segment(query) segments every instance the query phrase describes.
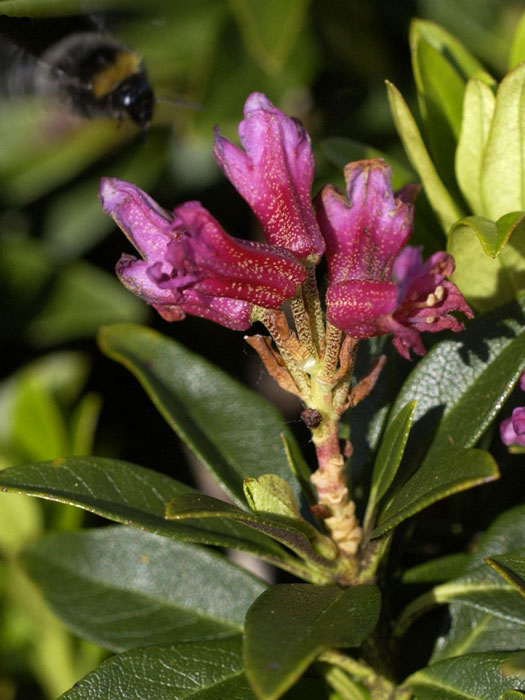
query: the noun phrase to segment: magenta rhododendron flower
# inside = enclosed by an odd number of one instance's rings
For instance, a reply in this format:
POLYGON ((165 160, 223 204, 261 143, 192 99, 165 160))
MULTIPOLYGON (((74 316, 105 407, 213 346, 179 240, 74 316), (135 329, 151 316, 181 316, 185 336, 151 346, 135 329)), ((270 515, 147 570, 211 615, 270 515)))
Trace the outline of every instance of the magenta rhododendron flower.
POLYGON ((235 329, 245 330, 249 327, 252 305, 278 309, 286 298, 293 297, 306 275, 305 267, 291 254, 270 245, 243 241, 230 237, 199 202, 187 202, 175 208, 172 213, 163 209, 139 188, 115 178, 104 178, 101 184, 100 197, 104 211, 110 214, 139 252, 143 260, 124 254, 117 264, 117 274, 124 285, 154 307, 168 320, 180 320, 187 313, 204 317, 235 329))
POLYGON ((326 299, 328 321, 357 339, 389 333, 394 335, 394 345, 403 356, 408 358, 411 350, 421 355, 426 352, 420 338, 421 331, 460 330, 464 327, 450 312, 459 310, 470 318, 473 314, 454 284, 444 279, 454 271, 453 257, 445 253, 436 253, 423 264, 420 249, 405 246, 412 229, 413 209, 406 196, 394 196, 391 183, 391 169, 381 159, 351 163, 345 167, 348 200, 332 186, 325 186, 317 200, 317 218, 325 240, 329 275, 329 284, 326 299))
POLYGON ((311 201, 311 189, 314 171, 314 161, 309 137, 302 125, 279 110, 262 93, 252 93, 247 99, 244 109, 244 119, 239 126, 239 135, 244 151, 216 133, 214 152, 215 158, 236 189, 250 205, 260 222, 268 242, 291 251, 301 259, 309 258, 316 263, 324 251, 324 244, 314 214, 311 201))
POLYGON ((506 445, 516 445, 525 446, 525 407, 517 407, 512 411, 512 416, 500 423, 500 434, 502 442, 506 445))

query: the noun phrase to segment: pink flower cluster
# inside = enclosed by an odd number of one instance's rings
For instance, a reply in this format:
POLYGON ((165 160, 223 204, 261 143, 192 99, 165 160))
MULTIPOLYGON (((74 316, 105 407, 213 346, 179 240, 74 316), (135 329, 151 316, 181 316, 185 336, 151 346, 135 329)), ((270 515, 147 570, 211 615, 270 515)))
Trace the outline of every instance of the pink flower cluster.
POLYGON ((423 263, 420 250, 405 245, 412 231, 413 207, 407 196, 410 187, 394 196, 391 183, 392 169, 379 159, 350 163, 345 169, 348 198, 328 184, 315 199, 315 211, 310 197, 315 165, 309 137, 300 123, 281 112, 262 93, 253 93, 246 101, 243 120, 238 127, 242 149, 216 133, 214 155, 220 167, 257 216, 267 241, 264 245, 232 238, 199 202, 187 202, 169 212, 160 208, 148 195, 132 185, 113 178, 103 178, 99 195, 105 212, 113 217, 143 258, 123 254, 117 265, 117 274, 124 285, 154 307, 167 320, 181 320, 187 313, 204 317, 236 330, 249 328, 255 307, 274 309, 299 293, 309 266, 316 266, 326 249, 329 277, 326 303, 327 321, 356 339, 391 333, 399 353, 408 358, 411 350, 420 355, 426 352, 420 338, 421 331, 460 330, 464 327, 450 312, 460 311, 469 318, 473 314, 454 284, 446 279, 454 271, 453 257, 440 251, 423 263))

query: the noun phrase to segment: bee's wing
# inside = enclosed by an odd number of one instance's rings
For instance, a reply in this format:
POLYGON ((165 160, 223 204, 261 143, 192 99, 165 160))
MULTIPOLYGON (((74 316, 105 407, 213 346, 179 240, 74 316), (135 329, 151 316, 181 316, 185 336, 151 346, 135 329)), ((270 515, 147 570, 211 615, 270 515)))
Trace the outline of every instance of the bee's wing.
POLYGON ((0 96, 7 97, 15 97, 32 94, 35 89, 35 72, 37 67, 38 59, 26 50, 14 42, 11 38, 4 34, 0 34, 0 96))

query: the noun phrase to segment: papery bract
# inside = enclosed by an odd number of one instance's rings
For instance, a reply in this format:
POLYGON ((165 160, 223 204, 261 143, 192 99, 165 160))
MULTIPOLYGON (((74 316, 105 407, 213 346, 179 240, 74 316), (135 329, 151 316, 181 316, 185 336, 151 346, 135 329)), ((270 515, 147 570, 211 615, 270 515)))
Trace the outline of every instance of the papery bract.
POLYGON ((500 434, 502 442, 506 445, 516 445, 525 446, 525 407, 517 407, 512 411, 512 416, 500 423, 500 434))
POLYGON ((292 254, 269 245, 243 241, 229 236, 205 208, 198 202, 188 202, 175 208, 172 214, 162 209, 145 193, 138 188, 115 178, 104 178, 101 183, 100 198, 105 212, 110 214, 142 256, 143 261, 124 253, 117 265, 117 274, 124 285, 154 307, 168 320, 180 320, 187 313, 204 317, 234 329, 244 330, 249 327, 252 304, 268 308, 278 308, 286 298, 294 296, 296 289, 305 279, 306 269, 292 254))
POLYGON ((309 137, 302 125, 279 110, 262 93, 252 93, 246 101, 244 108, 244 119, 239 126, 239 135, 244 151, 216 133, 214 155, 225 174, 248 203, 258 218, 268 242, 289 250, 302 259, 311 258, 315 263, 324 251, 324 244, 315 217, 311 201, 311 189, 314 171, 314 161, 309 137))
POLYGON ((389 333, 394 335, 394 345, 403 356, 408 358, 411 350, 421 355, 426 352, 420 338, 421 331, 460 330, 464 327, 450 312, 459 311, 470 317, 472 312, 453 283, 445 280, 454 270, 453 258, 445 253, 435 253, 426 263, 422 262, 420 249, 410 247, 403 248, 411 233, 414 209, 405 196, 394 197, 391 184, 392 170, 381 159, 354 162, 344 168, 349 201, 332 186, 324 187, 317 200, 317 219, 326 242, 329 282, 326 299, 328 321, 356 339, 389 333))

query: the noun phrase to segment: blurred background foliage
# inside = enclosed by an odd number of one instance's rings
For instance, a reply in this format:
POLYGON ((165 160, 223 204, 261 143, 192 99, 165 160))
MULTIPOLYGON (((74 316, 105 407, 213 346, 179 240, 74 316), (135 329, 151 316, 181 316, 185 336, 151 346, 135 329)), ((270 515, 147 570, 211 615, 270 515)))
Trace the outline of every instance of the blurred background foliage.
MULTIPOLYGON (((61 107, 41 99, 0 97, 0 286, 3 312, 0 334, 3 379, 0 385, 0 466, 89 452, 118 457, 185 478, 184 455, 172 433, 145 398, 131 375, 99 354, 94 335, 101 324, 120 321, 149 322, 268 394, 273 392, 240 335, 193 317, 169 327, 119 285, 112 270, 122 251, 131 252, 129 244, 100 209, 97 193, 100 176, 118 176, 144 188, 167 209, 187 199, 200 199, 232 235, 254 239, 259 234, 249 209, 222 175, 212 156, 213 127, 218 123, 222 134, 235 141, 245 99, 251 91, 263 91, 281 109, 302 119, 311 134, 318 165, 315 189, 329 181, 342 187, 342 165, 348 160, 375 153, 363 143, 385 152, 396 167, 397 186, 414 178, 395 134, 383 81, 388 78, 415 104, 408 40, 409 23, 414 16, 435 21, 459 37, 498 79, 504 74, 511 37, 524 6, 520 0, 191 0, 0 0, 0 15, 30 18, 36 29, 57 21, 75 28, 80 18, 97 30, 109 32, 143 56, 156 96, 171 98, 157 102, 153 123, 145 135, 131 123, 76 118, 61 107)), ((79 527, 81 516, 66 509, 12 495, 1 502, 0 523, 0 700, 54 698, 99 661, 101 652, 74 639, 57 624, 15 562, 17 550, 45 530, 79 527)), ((420 221, 442 248, 440 229, 423 203, 420 221)), ((288 420, 296 420, 297 405, 280 397, 288 420)))

